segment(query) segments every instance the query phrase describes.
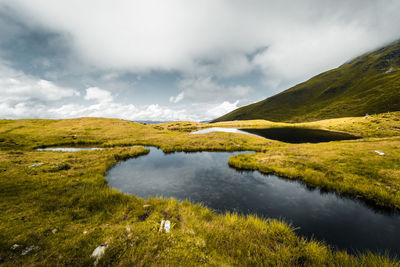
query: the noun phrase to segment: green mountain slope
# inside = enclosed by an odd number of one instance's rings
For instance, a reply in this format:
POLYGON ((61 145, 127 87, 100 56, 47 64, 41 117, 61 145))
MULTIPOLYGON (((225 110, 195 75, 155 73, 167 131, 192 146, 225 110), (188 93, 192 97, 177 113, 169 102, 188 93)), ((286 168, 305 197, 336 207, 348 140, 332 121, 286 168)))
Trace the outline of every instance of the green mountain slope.
POLYGON ((370 53, 365 54, 337 68, 318 75, 303 83, 297 85, 285 91, 261 101, 235 110, 215 120, 214 122, 221 121, 261 119, 290 122, 311 121, 332 118, 354 116, 400 110, 400 41, 370 53))

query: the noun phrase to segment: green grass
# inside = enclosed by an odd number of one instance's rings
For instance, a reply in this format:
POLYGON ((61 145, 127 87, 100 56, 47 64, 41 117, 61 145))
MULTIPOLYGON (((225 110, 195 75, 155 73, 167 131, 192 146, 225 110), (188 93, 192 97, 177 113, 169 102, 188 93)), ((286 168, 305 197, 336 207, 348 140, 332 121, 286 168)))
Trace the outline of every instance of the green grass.
POLYGON ((150 145, 162 148, 165 152, 180 151, 229 151, 250 149, 257 151, 261 151, 263 147, 270 145, 277 142, 256 137, 250 137, 247 135, 239 135, 227 133, 214 133, 207 135, 206 139, 201 135, 189 135, 187 132, 197 128, 196 124, 200 127, 210 127, 210 124, 182 123, 171 123, 163 125, 144 125, 116 119, 82 118, 77 119, 63 120, 0 120, 0 148, 3 150, 11 150, 18 149, 29 150, 34 148, 60 145, 79 146, 97 146, 106 147, 134 145, 150 145), (182 128, 178 127, 182 124, 182 128))
POLYGON ((371 139, 359 141, 348 141, 313 144, 301 144, 294 146, 278 147, 271 147, 264 153, 238 155, 229 159, 229 164, 237 168, 251 169, 258 170, 264 173, 271 173, 293 179, 301 180, 310 186, 322 188, 342 194, 350 195, 372 204, 390 208, 400 208, 400 137, 393 138, 371 139), (376 154, 375 150, 385 152, 383 156, 376 154))
MULTIPOLYGON (((289 178, 291 172, 300 174, 292 177, 316 186, 323 186, 326 181, 322 174, 327 173, 332 184, 340 181, 339 177, 347 178, 346 173, 354 173, 354 179, 377 184, 366 188, 364 197, 379 204, 397 206, 399 202, 394 190, 398 190, 400 137, 381 137, 399 134, 392 127, 400 114, 394 113, 385 118, 374 116, 362 119, 344 119, 340 121, 325 121, 300 126, 319 128, 336 128, 345 132, 358 131, 365 136, 373 136, 363 140, 320 144, 291 145, 248 135, 225 133, 213 133, 201 135, 189 135, 190 131, 215 125, 184 122, 169 123, 158 125, 143 125, 120 120, 88 118, 65 120, 0 120, 0 234, 0 261, 3 266, 89 266, 95 261, 89 257, 99 244, 107 243, 106 253, 99 263, 100 266, 119 265, 124 266, 141 265, 179 265, 184 266, 207 265, 328 266, 399 266, 398 261, 387 256, 367 253, 354 256, 341 251, 334 251, 326 244, 302 238, 296 235, 291 226, 284 222, 234 214, 218 214, 200 205, 194 205, 189 202, 155 198, 147 200, 126 195, 108 187, 104 176, 107 170, 119 161, 149 153, 144 147, 130 145, 155 145, 166 151, 188 151, 203 150, 216 151, 251 150, 260 151, 254 157, 244 156, 231 158, 229 162, 252 163, 251 167, 269 171, 273 168, 289 178), (35 148, 45 146, 104 146, 105 150, 73 152, 38 152, 35 148), (170 234, 158 232, 161 219, 172 220, 173 226, 170 234), (368 131, 369 125, 381 120, 382 128, 368 131), (376 149, 386 152, 383 158, 370 151, 376 149), (33 245, 33 250, 26 255, 21 255, 22 250, 33 245), (310 173, 319 175, 316 181, 305 178, 310 173), (20 246, 14 250, 10 248, 15 244, 20 246), (342 166, 335 171, 333 166, 342 166), (44 163, 35 167, 28 166, 44 163)), ((274 127, 290 124, 278 124, 265 121, 223 123, 218 126, 239 127, 274 127)), ((357 183, 347 183, 339 188, 331 188, 342 193, 340 188, 355 189, 346 193, 358 195, 357 183)))
POLYGON ((372 114, 400 110, 400 42, 396 42, 376 51, 363 55, 340 67, 323 73, 278 94, 261 101, 235 110, 215 120, 222 121, 264 119, 272 121, 298 122, 311 121, 334 118, 362 116, 367 113, 372 114))

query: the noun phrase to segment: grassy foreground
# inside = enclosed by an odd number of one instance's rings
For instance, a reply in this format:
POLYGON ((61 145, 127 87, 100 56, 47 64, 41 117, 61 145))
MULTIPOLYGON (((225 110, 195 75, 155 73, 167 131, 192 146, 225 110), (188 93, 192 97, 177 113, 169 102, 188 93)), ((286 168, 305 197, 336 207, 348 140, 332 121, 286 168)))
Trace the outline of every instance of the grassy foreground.
MULTIPOLYGON (((140 146, 127 147, 131 145, 152 145, 160 147, 165 151, 224 150, 253 150, 261 152, 252 156, 248 155, 232 157, 229 162, 237 167, 255 168, 302 180, 314 186, 332 185, 331 189, 355 195, 365 193, 362 197, 382 205, 400 207, 398 195, 400 175, 399 162, 400 133, 394 128, 400 113, 392 113, 384 118, 376 116, 338 121, 325 121, 303 126, 319 128, 332 128, 371 137, 362 140, 319 144, 291 145, 246 135, 223 133, 213 133, 202 135, 190 135, 186 133, 196 129, 215 125, 184 122, 155 125, 143 125, 119 120, 87 118, 68 120, 0 120, 0 241, 0 264, 6 266, 36 265, 43 266, 65 265, 70 266, 91 266, 95 260, 89 256, 99 244, 106 244, 106 250, 98 265, 179 265, 183 266, 203 265, 338 266, 399 266, 398 262, 385 256, 368 253, 355 256, 339 251, 332 250, 324 244, 298 237, 290 226, 283 222, 233 214, 217 214, 199 205, 163 199, 150 199, 146 200, 123 194, 108 187, 104 176, 107 169, 121 160, 146 154, 148 150, 140 146), (104 150, 68 153, 34 151, 37 146, 105 146, 104 150), (170 219, 173 225, 171 233, 158 232, 161 219, 170 219), (368 132, 375 120, 380 122, 381 128, 368 132), (373 153, 375 149, 386 152, 384 156, 373 153), (358 188, 360 184, 367 187, 358 188)), ((279 124, 262 121, 225 123, 217 126, 246 127, 275 127, 279 124)))

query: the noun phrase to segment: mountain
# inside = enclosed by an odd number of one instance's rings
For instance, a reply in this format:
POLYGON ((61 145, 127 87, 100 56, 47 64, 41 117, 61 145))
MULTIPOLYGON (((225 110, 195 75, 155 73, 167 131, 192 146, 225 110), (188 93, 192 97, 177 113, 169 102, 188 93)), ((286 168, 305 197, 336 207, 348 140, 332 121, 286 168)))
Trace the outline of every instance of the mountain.
POLYGON ((366 114, 380 113, 400 110, 400 40, 375 51, 365 54, 335 69, 323 73, 278 94, 256 103, 239 108, 213 121, 215 122, 222 121, 262 119, 273 121, 295 122, 312 121, 331 118, 354 116, 362 116, 366 114))

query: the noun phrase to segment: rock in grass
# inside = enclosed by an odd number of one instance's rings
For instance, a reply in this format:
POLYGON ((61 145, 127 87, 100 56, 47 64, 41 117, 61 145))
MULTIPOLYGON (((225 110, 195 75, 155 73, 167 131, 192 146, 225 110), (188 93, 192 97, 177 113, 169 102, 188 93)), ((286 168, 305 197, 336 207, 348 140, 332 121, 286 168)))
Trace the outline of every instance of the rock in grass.
POLYGON ((24 256, 28 254, 29 253, 34 250, 38 250, 39 248, 38 246, 32 245, 30 246, 25 248, 21 253, 22 256, 24 256))
POLYGON ((163 230, 164 226, 165 220, 162 220, 160 224, 159 232, 161 232, 163 230))
POLYGON ((168 234, 170 232, 171 226, 171 222, 168 220, 166 220, 164 225, 164 229, 168 234))
POLYGON ((12 245, 10 249, 12 250, 16 250, 20 245, 19 244, 15 244, 13 245, 12 245))
POLYGON ((107 248, 107 243, 102 243, 104 244, 99 245, 92 253, 91 257, 95 259, 94 265, 96 266, 101 258, 105 253, 105 249, 107 248))
POLYGON ((160 230, 160 232, 164 230, 165 230, 165 232, 169 233, 171 228, 171 222, 168 220, 162 220, 160 224, 159 232, 160 230))
POLYGON ((36 163, 38 164, 33 164, 28 167, 30 168, 40 166, 44 164, 45 163, 36 163))

